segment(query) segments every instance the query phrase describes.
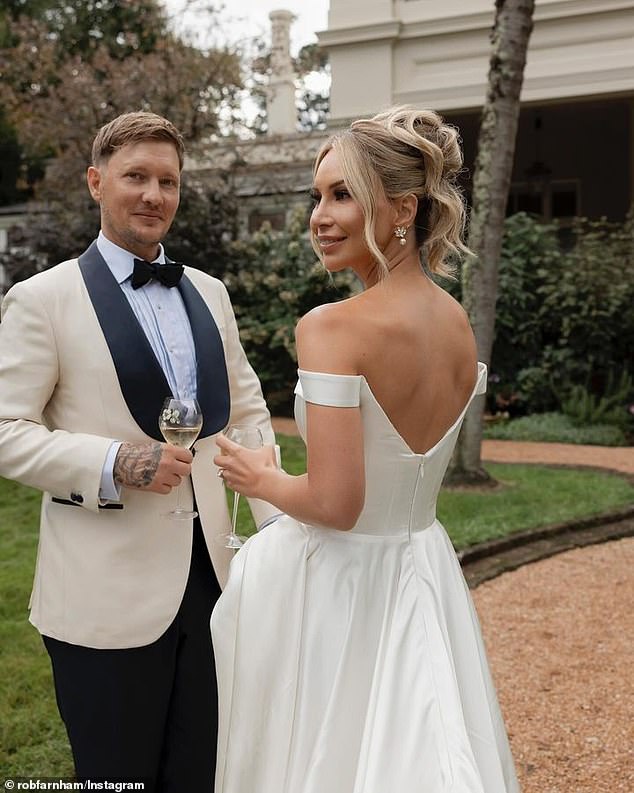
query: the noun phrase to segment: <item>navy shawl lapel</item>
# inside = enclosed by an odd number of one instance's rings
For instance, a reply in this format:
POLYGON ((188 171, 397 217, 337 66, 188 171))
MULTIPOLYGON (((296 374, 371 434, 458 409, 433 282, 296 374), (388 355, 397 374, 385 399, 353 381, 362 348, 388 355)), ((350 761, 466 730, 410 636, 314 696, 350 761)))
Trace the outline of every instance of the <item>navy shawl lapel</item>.
POLYGON ((148 436, 163 441, 158 425, 158 420, 164 399, 172 394, 170 386, 146 336, 120 286, 98 250, 94 241, 79 258, 79 266, 113 361, 124 399, 136 423, 148 436))
POLYGON ((189 319, 196 352, 197 368, 197 397, 203 416, 203 425, 200 437, 212 435, 223 429, 228 423, 230 411, 230 392, 223 345, 220 334, 214 319, 204 299, 189 279, 184 275, 181 279, 178 288, 182 297, 189 319))
MULTIPOLYGON (((100 253, 95 241, 79 258, 79 267, 111 355, 124 399, 136 423, 147 435, 158 440, 163 440, 158 427, 158 418, 164 399, 172 394, 170 386, 149 342, 126 297, 100 253)), ((229 385, 222 342, 217 326, 205 302, 188 278, 184 276, 178 286, 189 318, 197 359, 197 398, 203 414, 203 426, 200 437, 214 434, 227 425, 230 411, 229 385)))

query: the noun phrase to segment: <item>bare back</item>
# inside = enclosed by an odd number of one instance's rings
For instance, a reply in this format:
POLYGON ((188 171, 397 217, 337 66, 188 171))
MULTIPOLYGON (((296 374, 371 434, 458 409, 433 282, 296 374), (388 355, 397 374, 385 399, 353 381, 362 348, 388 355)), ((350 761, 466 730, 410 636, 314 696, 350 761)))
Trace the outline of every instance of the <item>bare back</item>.
POLYGON ((474 337, 464 311, 450 295, 422 274, 415 278, 391 278, 389 283, 381 284, 349 300, 336 305, 340 320, 350 329, 342 343, 348 345, 347 358, 356 362, 359 373, 365 376, 374 395, 394 427, 413 451, 424 454, 438 442, 459 416, 470 396, 476 380, 477 358, 474 337))

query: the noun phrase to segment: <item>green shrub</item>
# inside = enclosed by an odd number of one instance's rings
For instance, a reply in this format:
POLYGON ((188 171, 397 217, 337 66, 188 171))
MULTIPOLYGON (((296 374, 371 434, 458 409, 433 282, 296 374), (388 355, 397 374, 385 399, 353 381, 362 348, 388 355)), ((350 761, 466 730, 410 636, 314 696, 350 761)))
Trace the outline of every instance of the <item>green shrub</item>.
POLYGON ((486 426, 484 432, 484 437, 488 439, 547 442, 553 442, 609 446, 624 446, 628 444, 628 439, 622 430, 618 427, 606 424, 580 427, 568 416, 554 412, 526 416, 486 426))
POLYGON ((562 399, 562 412, 571 418, 577 426, 587 426, 601 424, 615 425, 626 431, 632 426, 632 417, 628 409, 629 398, 633 390, 633 384, 632 377, 626 372, 622 372, 619 380, 615 383, 612 373, 609 375, 604 394, 598 395, 591 392, 584 386, 578 384, 571 387, 566 397, 562 399))
POLYGON ((523 405, 530 403, 532 410, 539 409, 536 403, 547 406, 551 403, 550 370, 543 358, 544 347, 555 340, 555 336, 547 333, 540 310, 540 273, 546 270, 558 270, 561 256, 555 226, 539 224, 522 212, 507 219, 499 268, 495 334, 492 362, 492 370, 500 379, 498 388, 517 395, 523 405), (538 368, 544 375, 538 377, 531 362, 538 363, 538 368))
MULTIPOLYGON (((492 357, 488 407, 491 412, 509 409, 512 415, 559 410, 574 386, 585 386, 591 395, 600 398, 608 388, 611 371, 634 371, 634 217, 631 213, 624 223, 578 219, 562 244, 557 224, 544 224, 521 212, 507 219, 500 262, 495 334, 492 357)), ((449 289, 459 297, 460 289, 454 286, 449 289)), ((633 393, 621 405, 634 400, 633 393)))
POLYGON ((591 392, 598 395, 604 393, 612 371, 632 371, 634 366, 634 223, 631 215, 623 224, 578 219, 572 229, 572 247, 561 255, 559 268, 540 268, 540 317, 551 352, 551 358, 559 366, 558 381, 573 384, 586 384, 591 392))

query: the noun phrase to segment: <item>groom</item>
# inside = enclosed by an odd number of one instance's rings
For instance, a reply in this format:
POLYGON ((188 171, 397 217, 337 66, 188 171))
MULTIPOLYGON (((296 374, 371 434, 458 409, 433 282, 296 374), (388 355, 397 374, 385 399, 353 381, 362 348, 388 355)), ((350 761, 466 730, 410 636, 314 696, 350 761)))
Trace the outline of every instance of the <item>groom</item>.
MULTIPOLYGON (((78 778, 145 781, 145 792, 176 793, 213 790, 217 713, 215 674, 209 628, 210 613, 225 581, 231 554, 221 538, 230 528, 222 482, 214 474, 215 435, 230 422, 259 425, 267 443, 275 442, 258 380, 245 357, 226 290, 218 279, 167 261, 161 243, 176 214, 184 152, 181 135, 169 121, 148 112, 120 115, 97 132, 87 176, 89 191, 101 210, 101 233, 83 254, 14 286, 5 297, 0 334, 0 474, 44 491, 38 554, 29 617, 42 635, 52 663, 58 706, 70 738, 78 778), (164 399, 171 395, 198 399, 205 420, 194 453, 161 442, 157 419, 164 399), (170 518, 179 484, 183 501, 195 504, 201 518, 180 522, 170 518)), ((253 501, 251 507, 260 525, 276 512, 270 505, 253 501)))

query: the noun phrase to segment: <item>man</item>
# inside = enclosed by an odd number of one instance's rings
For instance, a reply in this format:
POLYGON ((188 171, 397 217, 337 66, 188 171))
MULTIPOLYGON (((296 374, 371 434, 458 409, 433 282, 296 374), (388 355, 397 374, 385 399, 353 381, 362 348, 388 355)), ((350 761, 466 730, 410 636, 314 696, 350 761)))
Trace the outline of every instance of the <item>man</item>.
MULTIPOLYGON (((161 243, 177 211, 184 150, 181 136, 170 122, 152 113, 123 114, 102 128, 95 138, 87 180, 91 196, 100 204, 101 232, 85 253, 14 286, 5 297, 0 334, 0 475, 43 490, 40 536, 30 620, 40 630, 52 662, 58 706, 69 735, 79 778, 143 779, 146 791, 202 793, 213 789, 216 733, 216 686, 209 628, 210 613, 226 576, 232 552, 223 546, 229 520, 222 481, 213 473, 214 436, 230 422, 259 425, 267 444, 275 441, 258 380, 243 354, 227 292, 217 279, 185 267, 167 263, 161 243), (162 443, 157 421, 165 397, 197 397, 205 421, 194 452, 162 443), (201 518, 177 522, 170 517, 180 483, 184 502, 195 503, 201 518)), ((250 503, 260 525, 276 512, 269 504, 250 503)))

